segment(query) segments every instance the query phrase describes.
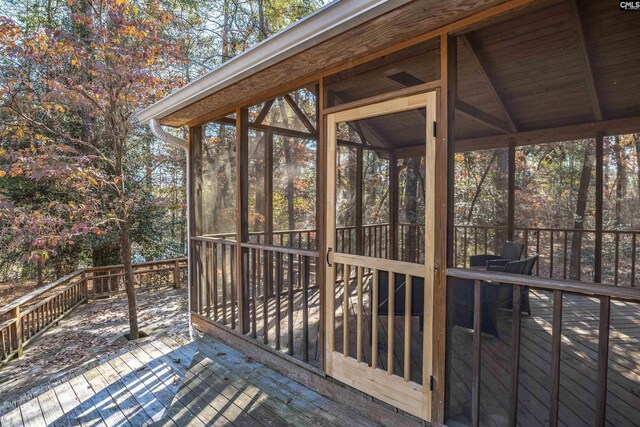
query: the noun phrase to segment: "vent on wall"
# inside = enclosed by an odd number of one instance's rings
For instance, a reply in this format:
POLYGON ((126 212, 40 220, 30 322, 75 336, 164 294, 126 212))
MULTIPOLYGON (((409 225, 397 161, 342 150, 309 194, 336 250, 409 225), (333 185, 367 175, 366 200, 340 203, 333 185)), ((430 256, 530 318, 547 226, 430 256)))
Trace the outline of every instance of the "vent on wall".
POLYGON ((424 81, 406 72, 402 71, 396 73, 387 75, 386 78, 404 87, 409 87, 419 85, 424 83, 424 81))

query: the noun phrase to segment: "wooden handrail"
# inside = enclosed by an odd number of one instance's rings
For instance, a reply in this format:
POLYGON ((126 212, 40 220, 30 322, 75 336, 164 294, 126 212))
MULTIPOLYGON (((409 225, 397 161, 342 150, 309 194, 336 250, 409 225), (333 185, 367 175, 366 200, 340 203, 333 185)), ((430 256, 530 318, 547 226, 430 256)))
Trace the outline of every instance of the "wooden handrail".
MULTIPOLYGON (((45 286, 31 292, 0 308, 0 315, 8 315, 9 319, 4 320, 0 323, 3 339, 7 336, 8 342, 0 348, 0 363, 5 363, 13 357, 21 357, 25 345, 45 331, 90 297, 109 295, 121 291, 110 287, 113 282, 108 282, 107 292, 89 292, 87 288, 87 282, 91 280, 95 284, 106 279, 123 276, 124 265, 111 265, 77 270, 45 286), (55 290, 49 297, 40 298, 46 293, 55 290), (105 271, 109 274, 95 274, 105 271)), ((170 273, 170 282, 177 287, 180 280, 180 271, 186 268, 186 258, 175 258, 167 260, 153 261, 133 264, 134 269, 133 274, 137 276, 154 273, 170 273), (162 266, 157 268, 153 266, 162 266)), ((154 288, 150 286, 142 286, 148 289, 154 288)))
POLYGON ((452 277, 465 279, 525 286, 532 288, 546 290, 556 290, 584 295, 586 296, 599 297, 604 296, 617 299, 634 302, 640 302, 640 289, 586 282, 576 281, 561 279, 555 279, 498 272, 487 271, 475 269, 448 268, 446 272, 448 277, 452 277))
POLYGON ((79 269, 51 283, 33 291, 0 308, 0 315, 4 314, 19 306, 23 305, 29 301, 66 282, 82 274, 84 270, 79 269))
POLYGON ((240 245, 244 248, 261 250, 280 253, 305 256, 318 258, 320 252, 301 249, 285 247, 283 246, 264 244, 247 243, 243 243, 240 245))

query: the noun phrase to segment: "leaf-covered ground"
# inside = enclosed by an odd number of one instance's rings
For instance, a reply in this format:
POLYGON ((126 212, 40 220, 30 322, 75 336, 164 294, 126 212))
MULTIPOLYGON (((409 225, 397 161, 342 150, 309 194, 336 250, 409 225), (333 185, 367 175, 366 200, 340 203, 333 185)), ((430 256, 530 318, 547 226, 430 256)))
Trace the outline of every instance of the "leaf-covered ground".
MULTIPOLYGON (((69 371, 84 367, 89 368, 100 360, 129 348, 129 342, 123 337, 128 331, 127 300, 124 296, 104 300, 94 301, 76 308, 73 312, 26 347, 23 359, 11 361, 0 368, 0 413, 13 401, 18 398, 22 399, 31 394, 64 378, 69 371)), ((180 289, 163 289, 140 293, 137 300, 139 307, 139 321, 142 330, 150 336, 144 340, 156 339, 160 336, 188 337, 186 288, 180 289)))
POLYGON ((35 290, 37 282, 34 280, 23 282, 20 280, 11 280, 9 281, 0 282, 0 306, 8 304, 16 299, 21 297, 35 290))

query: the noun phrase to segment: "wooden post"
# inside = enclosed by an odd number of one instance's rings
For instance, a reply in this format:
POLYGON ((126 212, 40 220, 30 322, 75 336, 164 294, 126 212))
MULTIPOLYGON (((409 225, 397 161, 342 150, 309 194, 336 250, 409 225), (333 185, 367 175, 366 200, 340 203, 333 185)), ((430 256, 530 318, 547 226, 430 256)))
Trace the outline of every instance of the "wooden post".
POLYGON ((197 301, 197 295, 196 290, 199 285, 196 274, 197 274, 194 246, 192 237, 200 235, 202 231, 202 150, 203 129, 202 126, 189 127, 189 145, 190 155, 188 156, 190 176, 190 187, 189 189, 191 202, 189 208, 190 234, 188 237, 191 256, 189 260, 191 264, 191 275, 190 279, 191 287, 188 291, 191 296, 191 305, 190 309, 193 310, 197 301))
MULTIPOLYGON (((441 36, 440 42, 441 62, 441 77, 442 87, 437 91, 439 106, 436 144, 436 197, 435 256, 439 267, 436 273, 433 307, 433 368, 434 386, 432 404, 432 423, 444 423, 446 411, 448 407, 447 396, 445 392, 448 388, 449 376, 445 371, 448 365, 444 359, 452 353, 447 347, 446 336, 446 322, 447 288, 446 267, 453 267, 454 211, 454 152, 455 102, 457 98, 457 38, 450 36, 441 36)), ((425 384, 429 381, 425 377, 425 384)), ((433 262, 431 259, 424 262, 433 262)))
POLYGON ((507 239, 513 242, 514 236, 515 208, 515 170, 516 166, 515 159, 515 141, 510 141, 508 149, 508 190, 507 213, 507 239))
POLYGON ((324 87, 322 78, 317 86, 317 126, 318 134, 317 169, 316 229, 316 247, 319 252, 318 264, 316 266, 316 284, 319 289, 320 306, 319 317, 319 333, 318 337, 319 353, 319 361, 320 369, 325 370, 325 324, 327 312, 325 314, 326 304, 326 273, 325 268, 327 247, 334 245, 334 242, 327 242, 325 237, 326 217, 326 190, 327 150, 326 140, 325 117, 323 113, 324 109, 324 87))
POLYGON ((249 242, 248 200, 248 166, 249 162, 248 149, 248 108, 237 109, 236 116, 237 123, 236 128, 237 143, 236 152, 236 176, 237 184, 236 188, 237 204, 236 251, 236 291, 238 307, 238 319, 240 329, 244 335, 249 332, 250 323, 249 312, 249 252, 247 248, 243 248, 241 244, 249 242))
POLYGON ((175 259, 174 263, 173 278, 174 284, 174 288, 178 289, 180 286, 180 270, 179 261, 175 259))
POLYGON ((21 317, 20 310, 20 306, 17 306, 9 312, 10 316, 17 320, 13 325, 12 331, 13 337, 13 342, 15 342, 17 347, 17 357, 22 359, 23 353, 23 337, 21 317))
POLYGON ((595 241, 594 282, 601 283, 602 279, 602 265, 603 243, 603 207, 604 165, 603 159, 604 157, 604 135, 601 133, 597 133, 595 137, 596 139, 596 190, 596 207, 595 228, 596 232, 595 241))
POLYGON ((363 217, 363 150, 360 145, 356 150, 357 157, 356 162, 356 204, 355 215, 356 235, 356 254, 360 255, 364 255, 363 217))
MULTIPOLYGON (((264 191, 265 215, 265 239, 263 243, 269 245, 273 244, 273 165, 274 161, 273 154, 273 132, 269 129, 266 134, 265 145, 265 168, 264 191)), ((265 252, 267 261, 264 267, 265 278, 264 279, 267 286, 265 292, 265 298, 273 294, 273 285, 272 274, 273 256, 273 252, 265 252)))
POLYGON ((81 275, 82 280, 81 289, 81 293, 82 293, 81 297, 84 301, 85 305, 88 301, 88 280, 85 272, 82 272, 81 275))

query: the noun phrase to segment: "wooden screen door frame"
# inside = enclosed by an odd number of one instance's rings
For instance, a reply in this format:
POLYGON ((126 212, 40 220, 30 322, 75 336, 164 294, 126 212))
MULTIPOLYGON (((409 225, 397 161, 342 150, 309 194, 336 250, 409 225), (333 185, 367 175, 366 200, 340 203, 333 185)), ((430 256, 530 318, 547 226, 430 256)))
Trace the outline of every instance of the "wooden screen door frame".
MULTIPOLYGON (((437 99, 436 90, 368 105, 330 114, 326 116, 327 147, 326 236, 327 252, 325 305, 326 309, 325 322, 326 339, 325 352, 325 368, 327 375, 429 422, 431 417, 432 394, 430 387, 432 371, 433 337, 433 293, 435 278, 434 258, 435 214, 435 164, 436 140, 434 133, 437 114, 437 99), (340 122, 359 120, 411 110, 426 108, 425 183, 425 265, 349 254, 338 253, 333 250, 336 234, 336 167, 337 137, 336 124, 340 122), (336 262, 357 268, 359 284, 363 268, 373 268, 373 288, 377 290, 377 271, 386 271, 390 273, 424 278, 424 311, 422 384, 410 381, 406 374, 404 379, 385 370, 375 368, 335 350, 335 310, 336 262)), ((373 315, 377 314, 377 307, 372 303, 373 315)), ((389 285, 394 286, 390 278, 389 285)), ((357 329, 362 332, 361 325, 357 329)))

